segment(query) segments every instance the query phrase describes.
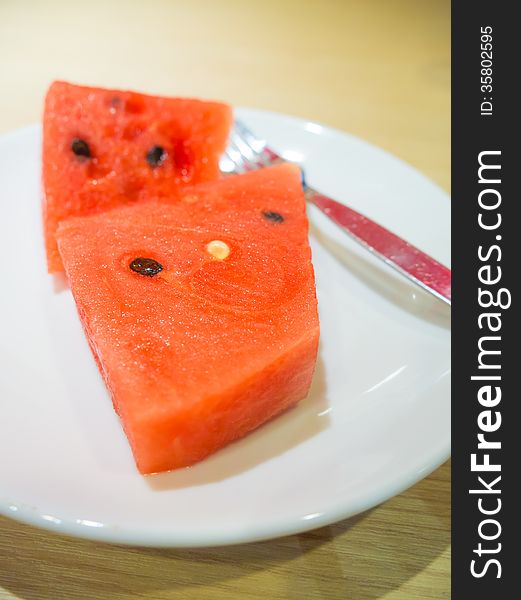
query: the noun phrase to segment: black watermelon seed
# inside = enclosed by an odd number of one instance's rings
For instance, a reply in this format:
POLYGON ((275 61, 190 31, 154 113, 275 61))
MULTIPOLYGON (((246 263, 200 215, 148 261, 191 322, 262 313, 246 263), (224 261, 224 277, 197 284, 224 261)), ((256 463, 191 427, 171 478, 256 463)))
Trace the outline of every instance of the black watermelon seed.
POLYGON ((279 213, 271 211, 264 211, 262 214, 266 219, 275 223, 281 223, 284 221, 284 217, 279 213))
POLYGON ((146 160, 150 166, 154 168, 160 165, 166 157, 166 153, 164 149, 160 146, 156 145, 149 150, 146 155, 146 160))
POLYGON ((91 153, 90 149, 88 145, 84 140, 77 138, 72 140, 71 149, 76 156, 84 158, 91 158, 91 153))
POLYGON ((129 266, 131 270, 143 276, 152 277, 156 275, 163 270, 163 266, 155 260, 150 258, 138 257, 131 262, 129 266))

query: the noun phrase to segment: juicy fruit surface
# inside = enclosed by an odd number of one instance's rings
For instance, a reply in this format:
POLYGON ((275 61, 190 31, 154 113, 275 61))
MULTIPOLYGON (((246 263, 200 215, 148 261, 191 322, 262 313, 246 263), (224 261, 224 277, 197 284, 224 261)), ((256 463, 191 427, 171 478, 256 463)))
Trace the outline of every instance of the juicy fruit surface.
POLYGON ((59 225, 58 243, 82 322, 132 447, 139 470, 145 474, 192 464, 256 427, 304 397, 310 385, 316 358, 319 331, 313 269, 307 236, 308 226, 298 168, 283 165, 190 188, 177 203, 170 204, 154 201, 84 218, 71 219, 59 225), (148 277, 128 266, 137 258, 151 260, 146 265, 160 264, 148 277), (265 212, 277 212, 283 221, 266 218, 265 212))
POLYGON ((215 179, 219 176, 218 161, 225 147, 232 120, 231 108, 221 103, 188 99, 156 97, 132 92, 78 86, 56 81, 50 88, 46 97, 43 121, 43 150, 44 220, 49 272, 63 270, 55 239, 56 227, 61 220, 68 217, 85 215, 141 200, 152 192, 157 197, 174 195, 177 188, 215 179))

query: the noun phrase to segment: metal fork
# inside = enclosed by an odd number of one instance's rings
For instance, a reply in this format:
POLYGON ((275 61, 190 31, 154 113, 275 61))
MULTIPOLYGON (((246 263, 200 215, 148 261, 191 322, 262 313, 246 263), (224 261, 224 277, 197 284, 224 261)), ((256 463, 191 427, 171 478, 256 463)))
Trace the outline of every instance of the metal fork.
MULTIPOLYGON (((451 305, 451 271, 446 267, 411 244, 357 211, 326 196, 306 185, 303 172, 302 178, 306 199, 316 206, 347 234, 376 256, 402 274, 409 280, 448 304, 451 305)), ((242 173, 285 161, 281 156, 268 147, 267 142, 257 137, 241 122, 235 121, 228 145, 220 164, 221 171, 225 173, 242 173)))

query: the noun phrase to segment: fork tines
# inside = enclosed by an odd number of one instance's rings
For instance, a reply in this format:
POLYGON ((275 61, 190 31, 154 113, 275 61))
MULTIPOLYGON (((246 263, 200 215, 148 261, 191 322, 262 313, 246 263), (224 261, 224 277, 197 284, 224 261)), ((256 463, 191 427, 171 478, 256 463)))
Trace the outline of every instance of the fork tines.
POLYGON ((265 140, 256 137, 244 124, 239 121, 235 121, 225 153, 220 164, 221 171, 228 173, 242 173, 264 167, 268 165, 281 158, 268 148, 265 140))

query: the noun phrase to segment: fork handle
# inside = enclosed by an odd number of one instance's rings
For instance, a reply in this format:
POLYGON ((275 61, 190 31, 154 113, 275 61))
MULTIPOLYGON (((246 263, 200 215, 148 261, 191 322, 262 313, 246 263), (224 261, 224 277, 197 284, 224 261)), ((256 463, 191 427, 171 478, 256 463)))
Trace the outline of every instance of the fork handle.
POLYGON ((451 270, 446 267, 395 234, 356 211, 307 187, 306 197, 352 238, 386 263, 404 275, 411 281, 451 306, 451 270))

